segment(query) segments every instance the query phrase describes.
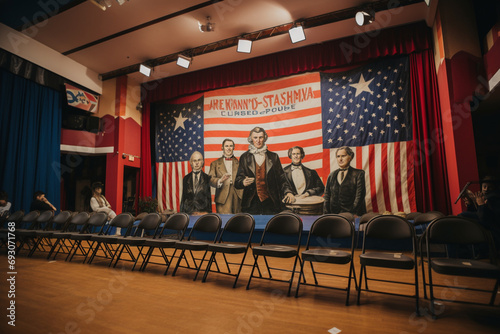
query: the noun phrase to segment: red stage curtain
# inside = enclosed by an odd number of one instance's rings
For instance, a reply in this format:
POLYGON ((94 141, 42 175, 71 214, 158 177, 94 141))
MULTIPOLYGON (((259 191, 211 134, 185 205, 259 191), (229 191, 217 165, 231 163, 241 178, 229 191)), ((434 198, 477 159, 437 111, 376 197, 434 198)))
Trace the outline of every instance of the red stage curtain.
POLYGON ((159 80, 153 84, 149 83, 143 84, 143 99, 148 103, 170 99, 175 97, 227 87, 252 83, 310 71, 315 71, 335 67, 341 67, 381 57, 406 54, 432 48, 430 35, 431 31, 423 22, 378 31, 374 31, 327 42, 281 52, 273 54, 184 74, 159 80))
POLYGON ((419 211, 424 212, 435 210, 445 213, 451 212, 449 190, 447 184, 447 172, 444 145, 444 139, 442 133, 442 122, 435 66, 432 50, 426 50, 410 55, 410 72, 412 101, 413 131, 415 148, 414 155, 416 198, 419 211))

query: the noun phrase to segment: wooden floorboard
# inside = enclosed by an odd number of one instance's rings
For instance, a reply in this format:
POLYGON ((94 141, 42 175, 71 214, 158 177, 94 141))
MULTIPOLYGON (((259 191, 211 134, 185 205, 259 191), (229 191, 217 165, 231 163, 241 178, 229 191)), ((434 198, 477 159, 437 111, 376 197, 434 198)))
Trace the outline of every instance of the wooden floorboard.
MULTIPOLYGON (((131 262, 121 261, 116 268, 107 268, 107 261, 97 258, 91 265, 83 264, 81 256, 75 256, 72 262, 64 262, 65 255, 60 254, 55 261, 47 261, 46 253, 36 252, 32 258, 27 258, 23 252, 16 259, 15 303, 16 327, 8 326, 7 309, 8 305, 7 256, 0 254, 2 277, 0 296, 2 314, 0 325, 0 333, 226 333, 326 333, 334 327, 346 333, 498 333, 500 328, 500 310, 498 299, 495 307, 445 303, 438 308, 439 318, 433 321, 427 312, 428 302, 422 295, 421 302, 424 312, 423 316, 417 317, 414 311, 414 299, 367 293, 362 293, 360 306, 356 305, 356 293, 352 286, 350 306, 345 306, 345 292, 301 285, 299 298, 286 297, 287 284, 262 280, 253 280, 249 291, 245 289, 250 271, 250 267, 245 267, 236 288, 232 288, 233 277, 211 273, 206 283, 201 283, 201 276, 193 283, 194 271, 180 268, 176 276, 163 275, 165 266, 149 265, 145 272, 131 271, 131 262)), ((370 270, 369 277, 377 274, 383 278, 411 279, 411 272, 403 273, 384 270, 370 270)), ((453 285, 459 283, 471 286, 489 287, 493 284, 491 280, 478 282, 468 279, 450 277, 446 283, 453 285)), ((445 290, 438 294, 453 298, 464 297, 466 292, 453 292, 445 290)), ((473 294, 472 299, 487 301, 489 296, 473 294)), ((411 287, 401 287, 394 290, 400 292, 411 292, 411 287)), ((286 259, 274 262, 278 266, 291 264, 286 259)), ((312 278, 307 267, 307 281, 312 283, 312 278)), ((356 260, 356 271, 359 276, 359 261, 356 260)), ((324 282, 332 284, 333 279, 325 278, 324 282)), ((250 256, 245 263, 252 262, 250 256)), ((341 266, 339 270, 348 269, 341 266)), ((345 280, 337 283, 345 284, 345 280)))

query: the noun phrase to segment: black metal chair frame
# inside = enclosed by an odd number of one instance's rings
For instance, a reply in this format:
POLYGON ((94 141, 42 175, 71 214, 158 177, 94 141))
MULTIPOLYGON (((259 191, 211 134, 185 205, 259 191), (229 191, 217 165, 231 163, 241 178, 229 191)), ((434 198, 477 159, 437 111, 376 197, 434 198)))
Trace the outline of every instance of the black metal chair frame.
POLYGON ((16 243, 19 242, 16 246, 16 255, 18 255, 23 248, 25 244, 30 242, 29 241, 33 239, 29 237, 35 237, 35 230, 38 229, 39 225, 37 222, 37 220, 41 214, 39 210, 33 210, 24 215, 24 216, 20 222, 18 227, 15 232, 16 238, 16 243))
POLYGON ((331 214, 326 214, 317 218, 311 227, 309 232, 305 250, 301 254, 302 260, 298 282, 295 297, 298 297, 301 279, 304 275, 304 264, 309 261, 315 284, 303 283, 303 285, 313 286, 331 289, 346 291, 346 306, 349 305, 349 300, 351 284, 351 280, 354 279, 355 287, 357 291, 357 282, 353 260, 354 256, 354 250, 356 246, 355 237, 356 236, 354 223, 343 215, 331 214), (330 272, 318 271, 314 269, 313 262, 341 265, 349 265, 349 275, 334 274, 330 272), (335 286, 318 284, 317 275, 330 276, 344 278, 348 278, 347 287, 343 288, 335 286), (350 248, 348 251, 340 250, 338 240, 340 239, 350 239, 350 248), (319 246, 311 246, 312 241, 319 243, 319 246))
POLYGON ((249 279, 247 283, 246 289, 249 289, 252 278, 256 278, 284 282, 288 283, 288 296, 290 296, 294 275, 296 271, 297 263, 302 264, 299 252, 301 243, 301 237, 303 229, 302 219, 297 214, 285 212, 277 214, 270 219, 267 224, 261 238, 260 244, 252 248, 253 251, 254 261, 249 279), (275 267, 270 267, 266 257, 283 258, 294 258, 293 270, 289 270, 275 267), (268 244, 269 236, 271 235, 292 237, 298 243, 293 247, 284 245, 268 244), (273 278, 271 270, 275 270, 291 272, 291 276, 289 280, 273 278), (266 267, 268 276, 263 276, 260 268, 258 262, 260 256, 264 257, 264 262, 266 267), (254 276, 254 269, 258 267, 259 276, 254 276))
POLYGON ((134 221, 134 217, 131 213, 125 212, 114 217, 109 223, 103 234, 99 235, 94 235, 90 238, 91 244, 91 249, 90 256, 87 261, 87 264, 91 264, 98 254, 100 248, 103 253, 103 258, 110 259, 109 266, 113 263, 117 248, 117 239, 129 236, 132 230, 134 221), (120 236, 112 235, 110 234, 116 226, 116 228, 126 229, 125 233, 120 236))
POLYGON ((36 250, 48 251, 52 248, 53 244, 51 241, 51 236, 56 232, 60 232, 66 230, 73 214, 72 212, 68 211, 62 211, 56 215, 48 222, 43 230, 36 230, 35 233, 36 235, 33 247, 32 248, 28 255, 28 258, 32 256, 36 250), (48 250, 45 250, 47 246, 48 250))
POLYGON ((73 240, 71 248, 67 255, 66 260, 71 262, 73 258, 77 253, 80 249, 80 254, 84 256, 83 263, 87 260, 88 255, 92 252, 92 245, 90 241, 93 235, 103 235, 105 227, 108 220, 108 215, 103 212, 96 212, 90 216, 85 228, 79 233, 72 234, 69 239, 73 240), (87 247, 84 247, 83 242, 84 240, 87 244, 87 247))
MULTIPOLYGON (((214 213, 207 213, 198 218, 190 232, 188 238, 185 240, 176 242, 173 257, 174 257, 178 249, 181 251, 171 276, 175 276, 179 267, 195 270, 197 271, 193 279, 195 281, 205 260, 209 243, 215 243, 218 239, 222 223, 220 216, 214 213), (198 264, 192 251, 202 251, 203 255, 198 264), (200 234, 200 232, 204 234, 203 239, 207 241, 194 240, 195 236, 200 234), (186 251, 189 251, 193 265, 191 266, 186 255, 186 251), (181 266, 180 263, 183 258, 186 263, 186 266, 181 266), (213 239, 208 238, 207 236, 213 236, 213 239)), ((168 266, 164 274, 166 275, 168 268, 168 266)))
POLYGON ((116 258, 115 262, 113 266, 115 268, 118 262, 119 262, 124 251, 129 255, 130 261, 134 262, 132 269, 133 272, 140 257, 144 260, 144 256, 141 252, 147 239, 153 239, 157 236, 162 219, 159 213, 149 213, 141 219, 139 223, 135 228, 135 232, 132 236, 120 238, 117 238, 117 247, 114 258, 116 258), (143 236, 145 231, 154 231, 152 236, 149 238, 143 236), (136 246, 138 250, 138 255, 137 253, 136 257, 132 251, 131 246, 136 246))
POLYGON ((71 241, 71 235, 79 233, 85 233, 87 229, 87 225, 89 218, 89 214, 86 212, 79 212, 72 217, 67 227, 64 231, 59 232, 55 232, 49 237, 56 239, 53 245, 48 254, 47 259, 49 259, 56 250, 53 259, 54 261, 61 250, 65 250, 66 254, 69 254, 74 242, 71 241), (69 240, 70 246, 65 243, 69 240))
POLYGON ((230 218, 225 225, 217 243, 208 245, 208 250, 211 254, 203 277, 202 282, 205 282, 210 271, 226 275, 235 277, 233 284, 233 288, 235 288, 245 261, 249 248, 251 248, 251 241, 255 227, 255 220, 253 216, 247 213, 238 213, 230 218), (222 254, 226 267, 227 271, 221 271, 218 265, 216 271, 211 270, 212 265, 214 262, 217 264, 216 258, 217 254, 222 254), (233 233, 242 236, 246 236, 246 243, 234 244, 236 243, 227 242, 233 233), (236 263, 228 262, 226 254, 242 254, 241 262, 236 263), (229 265, 237 265, 238 267, 237 273, 232 273, 229 265))
MULTIPOLYGON (((183 240, 186 231, 189 224, 189 216, 185 213, 176 213, 168 217, 156 239, 147 240, 143 245, 149 247, 145 255, 142 263, 138 271, 144 271, 149 263, 159 264, 167 266, 166 272, 167 272, 173 259, 173 255, 169 259, 165 249, 168 248, 174 249, 177 241, 183 240), (155 248, 158 248, 165 263, 150 262, 152 256, 158 256, 153 254, 155 248), (165 231, 176 231, 174 240, 171 235, 165 236, 165 231)), ((138 256, 137 260, 139 260, 138 256)))
POLYGON ((360 276, 358 286, 357 304, 360 304, 361 291, 372 292, 382 294, 415 298, 416 314, 420 316, 419 303, 418 268, 416 249, 416 242, 415 231, 413 225, 403 218, 395 215, 381 215, 373 218, 367 223, 363 239, 362 252, 360 255, 360 276), (373 239, 384 240, 389 243, 392 240, 406 240, 411 241, 412 247, 412 257, 400 253, 391 253, 376 251, 367 252, 366 247, 366 243, 367 239, 373 239), (367 278, 366 266, 396 269, 401 270, 414 270, 414 283, 398 280, 385 280, 373 278, 367 278), (401 294, 378 290, 370 290, 368 284, 368 280, 405 285, 413 285, 415 288, 415 295, 401 294), (365 289, 362 288, 363 280, 363 272, 365 275, 365 289))
POLYGON ((47 225, 49 225, 54 217, 54 211, 48 210, 40 213, 40 214, 31 225, 28 230, 21 231, 17 230, 17 236, 20 236, 21 238, 20 244, 18 248, 18 254, 22 250, 24 245, 28 245, 28 256, 32 253, 33 249, 37 244, 37 233, 47 228, 47 225))
MULTIPOLYGON (((454 216, 447 216, 433 220, 428 227, 425 235, 429 283, 427 284, 425 280, 425 272, 423 272, 423 280, 424 292, 429 285, 430 299, 430 311, 433 318, 436 318, 434 303, 436 301, 453 302, 476 305, 486 305, 493 306, 500 282, 500 267, 497 262, 496 251, 490 232, 484 229, 479 223, 465 218, 454 216), (450 244, 474 247, 480 244, 487 245, 489 258, 486 260, 462 258, 450 258, 447 253, 445 257, 434 256, 431 247, 434 244, 450 244), (484 279, 492 279, 496 281, 492 290, 467 287, 463 285, 459 286, 436 284, 433 281, 433 272, 443 275, 447 275, 473 277, 484 279), (434 294, 434 287, 450 289, 467 290, 491 294, 489 303, 479 303, 456 299, 436 298, 434 294)), ((476 256, 472 251, 472 257, 476 256)))

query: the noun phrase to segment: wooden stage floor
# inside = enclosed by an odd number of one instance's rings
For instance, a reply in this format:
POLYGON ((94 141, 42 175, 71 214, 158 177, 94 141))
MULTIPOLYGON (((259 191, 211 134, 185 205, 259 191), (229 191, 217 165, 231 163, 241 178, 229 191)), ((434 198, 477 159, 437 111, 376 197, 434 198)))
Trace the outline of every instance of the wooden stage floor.
MULTIPOLYGON (((145 272, 131 271, 132 263, 122 260, 116 268, 108 268, 106 260, 96 258, 92 265, 82 264, 82 256, 76 256, 72 262, 64 262, 65 255, 59 255, 56 261, 46 261, 46 253, 36 252, 32 258, 27 258, 24 252, 16 257, 15 304, 15 328, 8 325, 8 269, 6 256, 3 251, 0 257, 2 276, 0 295, 2 314, 0 322, 0 333, 183 333, 246 333, 327 333, 334 327, 344 333, 468 333, 500 333, 500 310, 498 297, 494 307, 449 303, 438 306, 439 318, 433 321, 428 312, 428 301, 421 297, 422 317, 416 317, 414 310, 414 299, 368 293, 362 293, 360 306, 356 305, 356 293, 353 286, 351 291, 350 306, 345 306, 345 292, 301 285, 299 298, 293 297, 296 284, 292 290, 292 297, 286 297, 286 283, 253 280, 249 291, 245 289, 250 271, 250 267, 245 267, 236 288, 232 288, 232 277, 211 273, 206 283, 201 283, 201 277, 193 281, 194 271, 180 268, 175 277, 163 275, 164 266, 150 264, 145 272)), ((445 284, 461 284, 492 287, 492 281, 479 281, 450 277, 445 284)), ((379 274, 383 278, 411 278, 411 272, 403 273, 386 270, 376 272, 372 270, 367 273, 379 274)), ((461 298, 470 292, 454 292, 445 290, 438 293, 449 298, 461 298)), ((355 256, 355 268, 359 276, 358 249, 355 256)), ((472 293, 472 297, 487 302, 490 296, 479 297, 472 293)), ((288 260, 277 260, 276 265, 286 265, 288 260)), ((347 266, 336 266, 340 271, 347 270, 347 266)), ((246 263, 250 263, 252 257, 248 255, 246 263)), ((309 267, 306 278, 311 279, 309 267)))

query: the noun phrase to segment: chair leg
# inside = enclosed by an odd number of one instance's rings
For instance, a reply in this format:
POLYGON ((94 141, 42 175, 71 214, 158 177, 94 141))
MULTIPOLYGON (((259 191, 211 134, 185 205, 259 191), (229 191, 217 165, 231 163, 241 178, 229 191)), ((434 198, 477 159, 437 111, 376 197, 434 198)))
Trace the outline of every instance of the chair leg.
MULTIPOLYGON (((304 260, 301 262, 300 269, 299 278, 295 294, 295 298, 298 298, 299 289, 300 287, 300 283, 301 279, 304 274, 303 268, 304 266, 305 261, 304 260)), ((312 267, 312 261, 311 263, 311 269, 312 267)))
POLYGON ((290 280, 289 287, 288 291, 287 296, 290 296, 291 292, 291 288, 293 284, 293 280, 297 264, 297 261, 301 262, 299 257, 300 256, 296 255, 292 272, 290 280))
POLYGON ((238 271, 236 275, 235 280, 233 284, 233 288, 235 288, 238 280, 246 258, 247 252, 244 253, 246 254, 244 254, 239 267, 238 271))
POLYGON ((259 255, 255 256, 254 257, 254 262, 249 279, 247 283, 246 290, 249 290, 251 279, 252 279, 255 268, 255 267, 257 264, 258 259, 259 255))
POLYGON ((205 250, 204 254, 198 267, 197 266, 197 271, 194 278, 193 277, 193 281, 196 281, 197 278, 200 270, 201 268, 207 253, 207 250, 205 250))
MULTIPOLYGON (((185 250, 182 250, 177 262, 176 261, 176 266, 174 268, 174 272, 173 270, 172 276, 175 276, 177 270, 180 264, 180 262, 185 253, 185 250)), ((165 271, 164 275, 166 275, 167 271, 165 271)), ((187 258, 186 261, 187 263, 187 258)), ((168 271, 168 268, 167 269, 168 271)))
POLYGON ((206 279, 210 270, 214 259, 216 255, 216 252, 212 252, 211 256, 210 257, 202 279, 202 282, 205 283, 206 281, 206 279))
POLYGON ((362 287, 363 273, 365 269, 363 265, 361 265, 360 272, 360 276, 358 286, 357 304, 358 305, 360 305, 360 299, 361 291, 362 287))

